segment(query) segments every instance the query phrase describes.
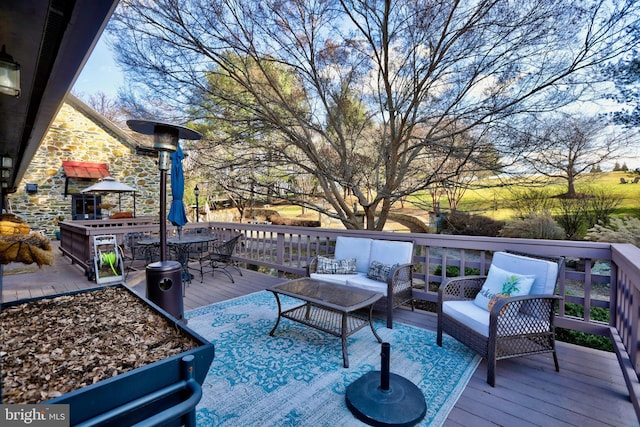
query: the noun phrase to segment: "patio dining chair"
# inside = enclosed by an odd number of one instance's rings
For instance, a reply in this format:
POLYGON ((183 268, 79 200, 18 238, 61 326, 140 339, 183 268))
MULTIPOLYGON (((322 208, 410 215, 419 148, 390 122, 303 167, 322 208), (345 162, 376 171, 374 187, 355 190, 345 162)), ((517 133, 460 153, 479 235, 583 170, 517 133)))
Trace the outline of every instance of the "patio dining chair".
POLYGON ((442 284, 438 292, 438 313, 437 344, 442 347, 442 334, 446 333, 475 351, 487 360, 487 384, 495 387, 495 373, 497 360, 542 353, 552 353, 556 371, 560 371, 556 352, 554 319, 556 303, 563 298, 554 294, 557 281, 564 271, 563 258, 548 258, 505 252, 495 252, 487 276, 472 276, 453 278, 442 284))
POLYGON ((232 258, 235 248, 239 242, 242 236, 240 234, 226 241, 214 242, 212 246, 209 258, 210 264, 214 275, 216 269, 219 270, 226 275, 230 279, 233 284, 235 282, 229 270, 230 268, 234 268, 242 277, 242 272, 235 262, 232 258))
MULTIPOLYGON (((202 284, 205 270, 204 271, 209 261, 211 251, 211 247, 212 242, 204 242, 202 243, 195 243, 190 246, 188 255, 190 264, 192 262, 199 264, 197 268, 195 268, 189 265, 188 269, 193 269, 199 271, 202 284)), ((208 228, 201 227, 199 228, 185 230, 185 235, 195 234, 196 235, 211 235, 212 231, 208 228)))

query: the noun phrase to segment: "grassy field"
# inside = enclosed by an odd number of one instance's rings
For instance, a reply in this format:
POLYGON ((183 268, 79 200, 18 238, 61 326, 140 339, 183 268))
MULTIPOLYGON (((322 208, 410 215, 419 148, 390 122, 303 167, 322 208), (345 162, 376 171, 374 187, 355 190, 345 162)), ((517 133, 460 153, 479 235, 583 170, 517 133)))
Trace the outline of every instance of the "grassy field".
MULTIPOLYGON (((466 213, 482 215, 498 220, 508 220, 514 218, 514 212, 511 206, 516 193, 529 188, 534 189, 544 189, 551 197, 566 193, 566 182, 559 180, 553 183, 544 184, 512 180, 506 181, 495 179, 481 181, 473 188, 466 191, 459 205, 458 210, 466 213)), ((586 174, 579 178, 576 185, 576 190, 580 192, 603 189, 607 193, 619 198, 619 203, 613 215, 640 217, 640 183, 620 184, 620 178, 624 178, 628 181, 632 181, 635 175, 630 172, 609 172, 596 174, 586 174)), ((307 209, 303 216, 302 207, 290 205, 279 205, 270 207, 277 210, 282 217, 317 219, 317 212, 307 209)), ((342 224, 336 220, 329 220, 323 216, 323 227, 334 228, 342 228, 342 224)), ((403 226, 389 220, 385 230, 390 231, 406 231, 403 226)), ((430 195, 418 195, 405 204, 405 208, 413 208, 412 200, 431 201, 430 195)), ((445 196, 440 199, 441 208, 445 213, 450 209, 445 196)), ((425 210, 421 216, 426 219, 429 213, 425 210)), ((417 210, 413 209, 411 214, 416 214, 417 210)), ((393 208, 400 208, 397 203, 393 208)))
MULTIPOLYGON (((464 195, 458 207, 460 211, 475 214, 481 214, 499 220, 506 220, 513 217, 513 211, 510 207, 514 196, 514 192, 521 191, 526 188, 538 188, 546 190, 553 196, 566 193, 566 182, 561 180, 546 185, 514 181, 501 182, 496 179, 479 182, 480 188, 469 189, 464 195)), ((628 181, 633 180, 634 176, 631 172, 610 172, 595 174, 586 174, 578 178, 575 191, 582 192, 591 189, 603 189, 609 194, 620 198, 620 202, 615 211, 614 215, 640 217, 640 184, 620 184, 620 178, 624 178, 628 181)), ((446 198, 441 198, 441 209, 445 210, 449 208, 446 198)))

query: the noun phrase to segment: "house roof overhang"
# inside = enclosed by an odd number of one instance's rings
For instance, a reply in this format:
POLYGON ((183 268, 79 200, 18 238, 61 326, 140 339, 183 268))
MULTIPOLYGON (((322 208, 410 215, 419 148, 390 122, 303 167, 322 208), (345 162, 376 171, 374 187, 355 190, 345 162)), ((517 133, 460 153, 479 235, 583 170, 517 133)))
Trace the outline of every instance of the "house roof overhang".
POLYGON ((14 161, 9 177, 5 180, 8 192, 17 185, 24 175, 43 138, 90 54, 119 0, 22 0, 0 2, 0 45, 5 45, 7 51, 21 67, 21 95, 17 98, 0 94, 0 156, 10 156, 14 161))
POLYGON ((105 163, 82 162, 74 161, 62 161, 64 171, 67 178, 77 178, 96 179, 100 179, 111 176, 108 167, 105 163))

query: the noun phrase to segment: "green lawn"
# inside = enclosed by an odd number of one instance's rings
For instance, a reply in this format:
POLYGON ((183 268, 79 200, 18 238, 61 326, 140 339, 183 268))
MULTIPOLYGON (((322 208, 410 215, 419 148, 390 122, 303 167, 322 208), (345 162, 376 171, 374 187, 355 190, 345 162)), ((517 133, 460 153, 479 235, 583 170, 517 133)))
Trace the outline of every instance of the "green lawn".
MULTIPOLYGON (((479 181, 477 187, 466 191, 457 209, 468 213, 484 215, 501 221, 513 217, 513 212, 510 208, 510 202, 514 199, 513 191, 520 191, 524 188, 543 188, 552 195, 558 195, 566 193, 566 183, 560 180, 550 184, 544 185, 514 180, 504 181, 494 179, 479 181)), ((630 172, 610 172, 595 174, 586 174, 578 178, 576 190, 580 192, 590 188, 595 189, 605 189, 608 194, 620 197, 620 203, 615 211, 615 215, 640 217, 640 183, 621 184, 619 179, 623 177, 628 181, 633 180, 635 175, 630 172)), ((448 211, 449 207, 446 198, 440 199, 441 209, 448 211)))
MULTIPOLYGON (((507 220, 513 218, 514 212, 510 207, 515 191, 521 191, 526 188, 544 188, 552 196, 566 193, 566 183, 560 180, 554 183, 544 185, 512 179, 507 181, 501 181, 497 179, 479 181, 476 186, 466 191, 459 205, 458 209, 463 212, 474 214, 484 215, 497 220, 507 220)), ((620 184, 620 178, 624 177, 627 181, 633 181, 634 173, 614 172, 594 174, 586 174, 579 178, 576 186, 578 192, 584 191, 589 188, 596 189, 605 189, 608 194, 620 197, 620 203, 613 214, 620 216, 635 216, 640 218, 640 184, 620 184)), ((277 205, 270 208, 278 211, 282 217, 295 218, 302 216, 302 207, 290 205, 277 205)), ((444 196, 440 201, 441 209, 446 212, 450 209, 447 200, 444 196)), ((310 210, 306 210, 307 217, 314 217, 318 214, 310 210)), ((423 201, 431 200, 429 196, 423 195, 416 197, 423 201)))

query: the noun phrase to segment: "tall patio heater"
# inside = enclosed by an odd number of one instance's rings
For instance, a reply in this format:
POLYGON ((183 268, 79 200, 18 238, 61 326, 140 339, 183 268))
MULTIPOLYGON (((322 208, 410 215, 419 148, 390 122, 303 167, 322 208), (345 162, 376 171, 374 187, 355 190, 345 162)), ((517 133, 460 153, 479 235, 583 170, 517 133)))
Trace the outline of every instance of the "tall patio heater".
POLYGON ((182 287, 182 268, 179 261, 167 261, 166 226, 167 217, 166 200, 166 189, 167 171, 170 167, 170 153, 177 151, 179 139, 199 140, 202 134, 185 127, 165 122, 149 120, 128 120, 127 125, 134 131, 142 134, 154 136, 154 147, 158 152, 158 166, 160 173, 160 261, 146 265, 146 297, 182 322, 184 318, 182 287))

